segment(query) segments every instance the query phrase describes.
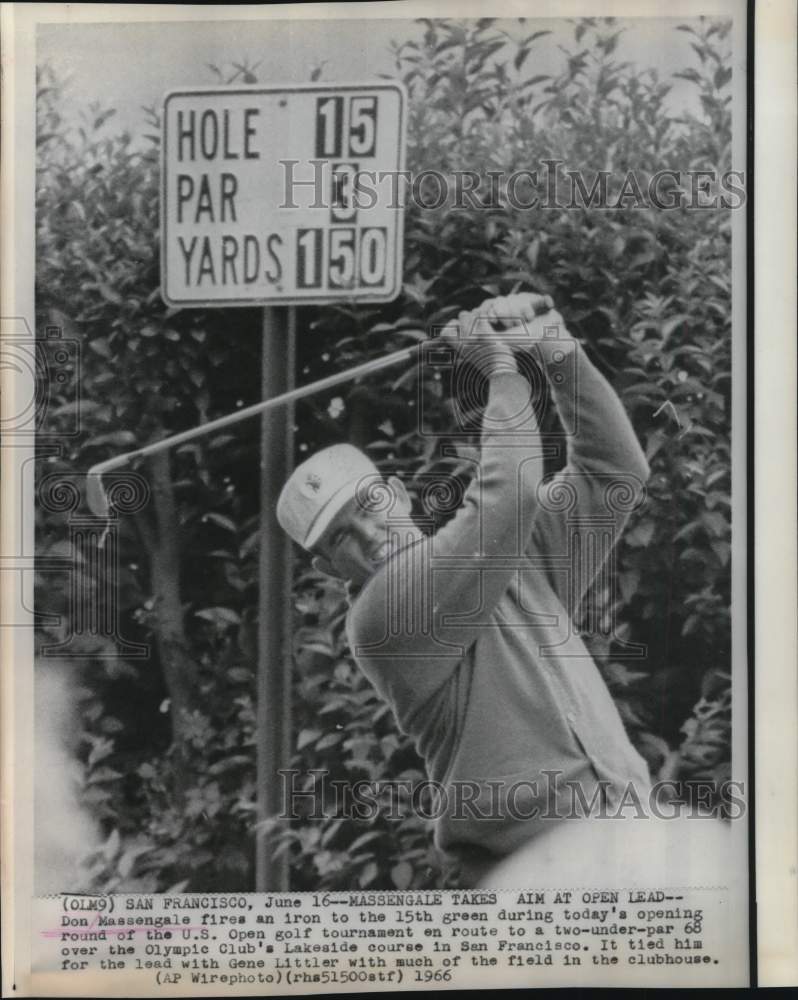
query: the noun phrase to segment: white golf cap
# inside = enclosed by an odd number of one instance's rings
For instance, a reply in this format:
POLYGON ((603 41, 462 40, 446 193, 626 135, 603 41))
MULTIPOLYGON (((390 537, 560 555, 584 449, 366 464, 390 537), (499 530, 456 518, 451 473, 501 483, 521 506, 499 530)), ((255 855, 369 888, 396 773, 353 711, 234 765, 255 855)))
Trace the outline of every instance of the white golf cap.
POLYGON ((277 505, 276 516, 283 530, 304 548, 309 549, 315 545, 336 515, 356 494, 358 486, 365 478, 370 480, 380 475, 376 466, 363 452, 351 445, 340 444, 319 451, 296 468, 282 489, 277 505))

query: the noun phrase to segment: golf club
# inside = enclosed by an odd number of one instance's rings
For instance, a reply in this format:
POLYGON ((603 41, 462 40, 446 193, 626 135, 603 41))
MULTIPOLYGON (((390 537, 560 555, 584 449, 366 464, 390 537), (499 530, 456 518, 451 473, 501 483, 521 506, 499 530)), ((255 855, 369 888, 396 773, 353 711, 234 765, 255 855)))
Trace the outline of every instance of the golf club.
MULTIPOLYGON (((398 364, 411 358, 425 341, 398 350, 379 358, 375 358, 303 386, 297 387, 279 395, 195 427, 161 439, 145 446, 100 462, 91 467, 87 474, 87 486, 86 499, 90 509, 97 517, 107 517, 110 509, 102 478, 104 474, 121 467, 136 459, 148 456, 223 429, 241 421, 356 379, 398 364)), ((553 306, 550 296, 545 296, 539 307, 541 311, 553 306)), ((506 325, 518 321, 509 319, 501 321, 506 325)), ((414 330, 405 332, 421 333, 425 331, 414 330)))

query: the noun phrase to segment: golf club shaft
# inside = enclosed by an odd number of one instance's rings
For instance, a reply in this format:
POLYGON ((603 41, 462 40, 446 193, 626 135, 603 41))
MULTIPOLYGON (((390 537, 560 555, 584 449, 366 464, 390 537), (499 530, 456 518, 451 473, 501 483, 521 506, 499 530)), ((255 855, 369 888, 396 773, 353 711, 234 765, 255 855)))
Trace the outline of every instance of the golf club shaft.
MULTIPOLYGON (((267 412, 271 409, 290 403, 408 360, 419 350, 420 344, 415 343, 380 358, 376 358, 303 386, 297 387, 279 395, 182 432, 166 437, 142 447, 106 460, 91 467, 87 474, 87 498, 90 508, 96 513, 107 514, 108 504, 102 482, 103 474, 123 466, 135 459, 143 458, 226 428, 242 420, 267 412)), ((544 296, 536 307, 537 313, 553 307, 551 296, 544 296)), ((425 331, 412 331, 423 336, 425 331)))
POLYGON ((223 429, 243 420, 266 412, 281 405, 285 405, 410 359, 419 348, 417 343, 380 358, 376 358, 346 370, 293 389, 274 397, 190 429, 151 443, 141 448, 113 457, 95 465, 89 471, 88 475, 99 475, 122 466, 134 459, 145 457, 223 429))

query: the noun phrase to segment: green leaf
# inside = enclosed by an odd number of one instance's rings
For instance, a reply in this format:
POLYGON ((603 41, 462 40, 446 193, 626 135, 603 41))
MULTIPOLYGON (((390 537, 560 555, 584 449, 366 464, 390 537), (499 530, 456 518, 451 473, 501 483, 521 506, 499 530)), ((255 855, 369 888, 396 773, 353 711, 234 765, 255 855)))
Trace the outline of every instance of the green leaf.
POLYGON ((90 350, 108 360, 112 358, 112 352, 105 338, 89 341, 88 346, 90 350))
POLYGON ((117 864, 117 871, 121 877, 126 878, 132 873, 135 863, 138 858, 152 850, 152 846, 147 844, 134 844, 124 850, 117 864))
POLYGON ((119 830, 115 828, 107 839, 102 848, 105 858, 109 861, 115 858, 119 851, 121 840, 119 830))
POLYGON ((690 318, 684 314, 678 314, 663 322, 661 330, 662 334, 663 344, 669 339, 673 332, 690 318))
POLYGON ((122 297, 110 286, 105 283, 100 283, 97 287, 103 297, 109 302, 116 305, 121 305, 123 301, 122 297))
POLYGON ((93 741, 92 749, 88 758, 87 764, 90 769, 102 760, 109 756, 114 751, 114 744, 112 740, 103 738, 99 738, 93 741))
POLYGON ((642 520, 625 533, 624 538, 627 545, 638 547, 645 547, 650 544, 656 531, 656 522, 650 518, 647 520, 642 520))
POLYGON ((732 69, 724 66, 719 66, 714 74, 713 81, 716 89, 720 90, 732 79, 732 69))
POLYGON ((237 532, 237 526, 232 519, 216 512, 210 512, 202 516, 204 521, 213 523, 233 533, 237 532))
POLYGON ((93 124, 93 128, 96 130, 100 128, 108 119, 116 113, 116 109, 111 108, 105 111, 96 117, 93 124))
POLYGON ((315 742, 322 734, 320 730, 307 729, 301 731, 297 739, 297 749, 301 750, 310 744, 315 742))
POLYGON ((221 628, 226 626, 239 625, 241 621, 240 617, 235 611, 226 607, 216 606, 207 608, 194 612, 194 616, 208 621, 221 628))
POLYGON ((412 865, 405 861, 401 861, 391 869, 391 878, 396 888, 403 890, 408 888, 411 884, 414 873, 412 865))
POLYGON ((378 877, 378 868, 376 863, 371 860, 363 869, 358 876, 358 885, 363 888, 371 884, 378 877))
POLYGON ((339 732, 333 732, 335 733, 330 733, 318 741, 316 745, 316 749, 319 750, 327 749, 340 743, 343 737, 343 734, 339 732))
POLYGON ((375 831, 369 831, 357 837, 351 844, 349 844, 347 849, 352 855, 354 853, 367 844, 375 840, 379 840, 383 835, 381 832, 375 831))
POLYGON ((125 430, 115 431, 115 432, 98 435, 89 439, 88 444, 93 447, 106 444, 111 444, 117 446, 122 446, 135 445, 137 442, 135 435, 130 431, 125 430))
POLYGON ((101 767, 93 769, 87 780, 87 784, 99 784, 111 781, 116 781, 123 777, 121 773, 109 767, 101 767))

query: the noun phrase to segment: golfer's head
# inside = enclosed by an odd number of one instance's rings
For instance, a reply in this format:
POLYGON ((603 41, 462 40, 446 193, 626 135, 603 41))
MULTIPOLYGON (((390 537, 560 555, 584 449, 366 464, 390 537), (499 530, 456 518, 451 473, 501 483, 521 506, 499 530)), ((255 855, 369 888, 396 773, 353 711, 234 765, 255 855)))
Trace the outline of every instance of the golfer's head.
POLYGON ((314 566, 321 571, 361 586, 388 557, 392 546, 389 519, 410 516, 411 504, 403 485, 397 477, 383 479, 373 462, 362 452, 350 445, 336 445, 319 452, 297 467, 282 490, 277 507, 277 518, 284 530, 299 544, 314 555, 314 566))

